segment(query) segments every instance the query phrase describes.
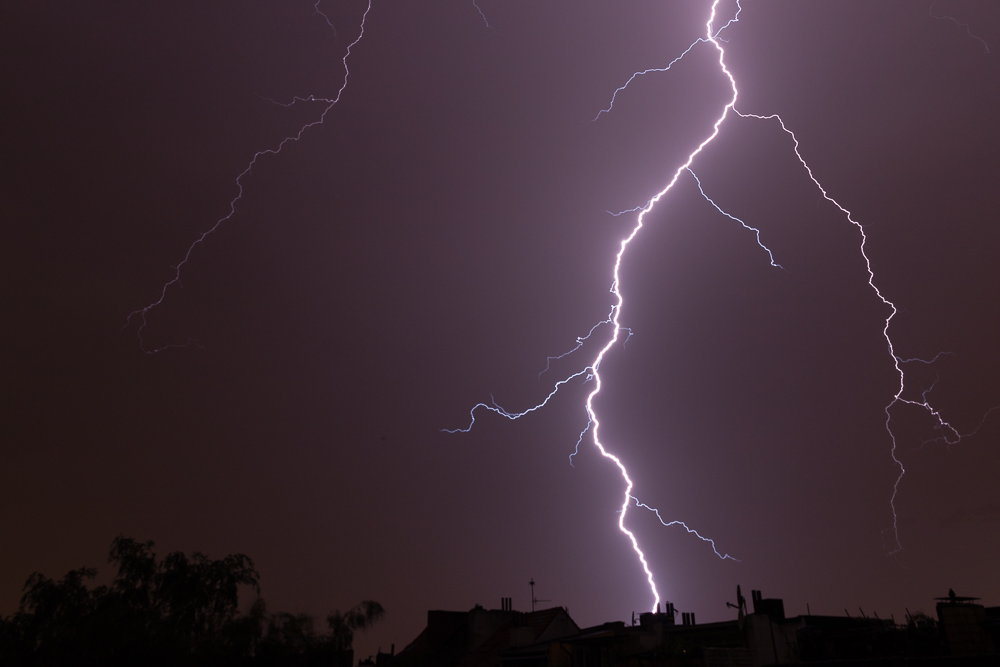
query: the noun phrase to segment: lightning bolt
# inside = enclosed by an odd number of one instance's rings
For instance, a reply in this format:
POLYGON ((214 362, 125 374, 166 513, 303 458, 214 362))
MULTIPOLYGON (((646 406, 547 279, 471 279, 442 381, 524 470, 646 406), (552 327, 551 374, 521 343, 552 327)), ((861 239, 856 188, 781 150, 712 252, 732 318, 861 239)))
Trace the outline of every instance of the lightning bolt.
POLYGON ((937 5, 938 0, 934 0, 928 8, 928 14, 933 18, 941 20, 949 20, 960 28, 964 28, 968 36, 982 44, 987 54, 990 53, 989 47, 986 41, 980 37, 972 33, 970 25, 962 22, 949 15, 937 16, 933 11, 935 5, 937 5))
POLYGON ((685 522, 678 520, 667 521, 663 519, 659 512, 659 510, 639 501, 635 496, 630 497, 635 503, 637 507, 644 508, 654 513, 664 527, 680 526, 688 533, 693 535, 699 539, 710 544, 714 553, 722 560, 732 560, 738 562, 742 562, 728 554, 719 553, 714 540, 701 535, 698 531, 689 527, 685 522))
MULTIPOLYGON (((735 15, 720 28, 714 29, 719 1, 713 0, 703 36, 696 39, 679 55, 662 68, 651 68, 636 72, 612 94, 608 107, 597 112, 594 121, 612 111, 616 101, 634 81, 647 74, 667 72, 696 47, 705 46, 716 49, 720 71, 729 82, 731 97, 720 111, 709 134, 698 143, 664 186, 642 206, 610 215, 618 216, 638 211, 633 229, 620 243, 614 259, 611 284, 612 304, 607 318, 596 324, 583 336, 577 338, 575 347, 560 355, 546 358, 546 367, 539 376, 549 370, 552 361, 563 359, 580 350, 599 331, 609 330, 610 336, 587 366, 555 383, 542 402, 521 411, 511 411, 497 404, 495 399, 472 406, 468 428, 444 429, 448 433, 469 432, 475 424, 477 410, 484 409, 511 420, 517 420, 544 407, 564 386, 575 381, 593 385, 585 401, 587 425, 580 433, 570 463, 588 434, 599 453, 617 467, 625 484, 617 527, 628 540, 639 561, 653 597, 652 609, 656 610, 661 600, 651 569, 635 535, 625 524, 628 510, 632 505, 652 511, 665 527, 679 526, 709 544, 720 559, 737 560, 731 556, 719 552, 714 541, 705 537, 680 520, 666 521, 657 509, 643 503, 633 494, 634 484, 624 464, 600 438, 600 420, 593 403, 602 389, 600 364, 626 331, 631 337, 631 330, 619 324, 625 300, 620 287, 620 270, 626 250, 644 226, 646 217, 674 187, 686 171, 693 177, 703 198, 719 212, 755 234, 758 245, 767 252, 772 267, 781 268, 770 249, 762 242, 760 230, 725 211, 710 198, 692 167, 695 160, 719 134, 720 128, 731 113, 742 118, 776 123, 791 140, 793 152, 824 199, 838 209, 860 234, 860 252, 865 261, 868 284, 889 311, 881 329, 898 378, 897 389, 884 409, 886 430, 891 440, 891 458, 899 470, 890 500, 893 518, 894 554, 901 550, 896 504, 900 485, 907 471, 897 455, 898 443, 892 428, 892 411, 898 404, 920 407, 931 416, 939 433, 938 439, 950 446, 975 433, 960 433, 928 400, 932 387, 923 391, 918 399, 904 397, 906 382, 904 366, 910 363, 933 363, 939 357, 929 360, 903 358, 897 354, 889 333, 891 323, 899 309, 878 288, 866 248, 867 236, 864 228, 851 212, 826 191, 802 155, 799 140, 778 114, 765 115, 740 112, 736 107, 738 92, 736 80, 726 65, 721 33, 739 20, 742 7, 737 0, 735 15)), ((144 337, 149 313, 163 303, 172 287, 180 284, 183 267, 190 262, 195 249, 236 214, 236 207, 244 192, 244 179, 251 174, 259 159, 280 153, 288 144, 299 141, 309 129, 324 123, 329 113, 340 101, 350 79, 349 58, 363 37, 372 2, 367 0, 357 36, 347 47, 342 59, 343 81, 333 97, 294 97, 285 107, 306 103, 323 105, 317 120, 306 123, 272 147, 255 152, 235 180, 237 193, 229 202, 228 212, 196 237, 179 262, 172 267, 173 275, 161 288, 158 298, 128 315, 123 330, 138 320, 137 334, 143 353, 152 354, 171 348, 198 345, 193 340, 148 349, 144 337)), ((989 51, 987 43, 973 34, 968 26, 949 16, 935 16, 929 8, 932 17, 954 21, 989 51)), ((317 0, 313 9, 337 35, 334 25, 320 7, 322 0, 317 0)), ((476 1, 472 1, 487 27, 492 27, 476 1)), ((998 406, 985 413, 980 424, 995 410, 998 406)))
POLYGON ((483 20, 486 27, 492 30, 494 28, 490 24, 486 16, 476 0, 472 0, 472 3, 480 15, 483 20))
MULTIPOLYGON (((629 235, 620 242, 613 266, 611 292, 614 301, 608 318, 592 328, 586 337, 578 338, 578 344, 570 353, 579 349, 601 324, 610 324, 611 336, 588 366, 558 382, 542 402, 533 407, 518 413, 512 413, 501 408, 492 400, 490 404, 479 403, 470 410, 470 425, 463 429, 444 430, 449 433, 468 432, 475 423, 475 411, 484 408, 511 419, 517 419, 545 406, 565 383, 583 376, 587 382, 593 381, 594 385, 585 402, 588 424, 578 438, 577 449, 588 431, 595 446, 603 457, 609 460, 618 468, 626 486, 619 514, 618 528, 626 536, 640 563, 653 597, 652 611, 656 610, 661 600, 651 569, 634 533, 625 526, 628 509, 632 505, 634 484, 620 458, 608 450, 600 438, 600 421, 593 404, 602 387, 602 380, 599 371, 602 361, 618 341, 622 329, 620 321, 624 300, 620 287, 620 269, 625 251, 644 225, 645 218, 655 206, 675 185, 683 173, 689 170, 694 160, 719 133, 721 125, 734 107, 738 95, 735 78, 725 66, 724 51, 717 38, 724 29, 738 20, 739 4, 737 14, 718 31, 712 30, 719 0, 714 0, 706 27, 706 36, 697 39, 680 55, 663 68, 645 70, 635 74, 613 94, 610 106, 599 112, 594 120, 611 111, 616 97, 635 79, 647 73, 667 71, 700 43, 711 44, 718 52, 720 69, 728 79, 732 93, 730 101, 724 106, 711 131, 688 156, 685 162, 676 169, 668 183, 639 210, 636 223, 629 235)), ((680 525, 681 522, 664 522, 658 511, 654 510, 663 525, 680 525)), ((638 506, 649 508, 635 500, 638 506)), ((726 558, 716 550, 720 558, 726 558)))
MULTIPOLYGON (((182 344, 169 344, 153 348, 147 348, 143 334, 148 324, 147 315, 164 302, 171 287, 180 285, 182 269, 191 259, 193 251, 225 223, 235 216, 237 203, 242 199, 244 191, 244 178, 250 175, 257 161, 265 156, 279 154, 289 143, 298 142, 309 129, 324 124, 327 115, 339 102, 348 84, 350 74, 348 63, 353 48, 363 39, 366 19, 371 9, 371 0, 368 1, 360 23, 359 34, 348 46, 342 60, 344 74, 342 83, 333 97, 325 98, 312 95, 305 97, 296 97, 289 103, 279 105, 289 107, 302 103, 319 103, 324 105, 318 119, 302 125, 296 133, 286 136, 275 147, 257 151, 251 158, 244 169, 236 178, 237 193, 229 202, 227 213, 199 235, 189 246, 181 261, 172 267, 173 275, 162 287, 157 299, 129 314, 123 327, 123 331, 130 326, 134 319, 138 319, 140 323, 137 330, 141 350, 147 354, 153 354, 172 348, 187 347, 198 344, 192 339, 182 344)), ((336 37, 336 29, 327 15, 318 8, 323 0, 318 0, 314 5, 314 12, 323 18, 336 37)))
POLYGON ((746 229, 755 233, 756 239, 759 246, 767 252, 770 259, 771 266, 778 268, 784 268, 774 260, 773 252, 761 241, 761 233, 759 229, 748 224, 742 220, 726 212, 713 200, 705 193, 701 181, 695 173, 689 166, 688 170, 694 178, 697 184, 700 193, 718 212, 734 221, 738 222, 746 229))
MULTIPOLYGON (((703 197, 719 212, 755 234, 758 245, 768 253, 771 266, 781 268, 770 249, 761 241, 761 231, 723 210, 706 193, 692 166, 698 156, 719 134, 720 128, 731 112, 741 118, 777 122, 781 129, 791 140, 793 152, 824 199, 834 206, 860 233, 859 250, 865 262, 869 286, 888 309, 882 332, 898 378, 897 389, 885 407, 885 427, 891 442, 890 456, 899 470, 889 502, 893 518, 892 530, 895 546, 890 552, 892 556, 901 550, 896 504, 900 484, 907 472, 897 454, 898 444, 892 428, 891 412, 896 405, 905 404, 923 408, 934 420, 941 439, 950 446, 969 434, 960 434, 927 400, 929 389, 923 392, 919 400, 904 397, 906 381, 903 365, 914 362, 932 363, 936 360, 904 359, 897 354, 889 333, 890 324, 899 310, 876 285, 871 262, 866 250, 867 236, 864 228, 848 209, 831 196, 816 177, 801 153, 799 140, 778 114, 765 115, 739 112, 736 108, 738 93, 736 79, 726 66, 723 42, 719 35, 738 20, 742 8, 737 0, 735 15, 718 30, 714 29, 719 0, 713 0, 704 36, 696 39, 678 56, 663 67, 637 71, 613 93, 608 107, 599 111, 594 120, 612 111, 616 100, 634 81, 647 74, 667 72, 700 44, 716 49, 720 70, 729 82, 731 95, 712 126, 712 130, 688 155, 663 188, 649 199, 645 205, 617 213, 609 212, 614 217, 638 211, 636 222, 628 236, 621 240, 613 265, 611 291, 613 302, 608 318, 598 323, 584 336, 577 338, 576 346, 564 354, 547 358, 546 372, 554 360, 563 358, 577 351, 605 324, 609 325, 610 337, 587 366, 557 383, 541 403, 521 412, 509 412, 494 403, 479 403, 471 409, 469 427, 446 431, 452 433, 470 431, 475 421, 475 413, 481 407, 512 420, 517 419, 543 407, 569 382, 580 377, 594 385, 585 401, 587 425, 580 433, 570 463, 588 433, 599 453, 618 467, 625 486, 617 527, 626 536, 640 563, 653 597, 652 610, 657 610, 660 598, 650 567, 634 533, 624 525, 630 505, 652 511, 664 526, 680 526, 703 541, 710 542, 714 552, 722 559, 737 560, 718 551, 714 541, 701 535, 681 521, 665 521, 659 511, 639 501, 633 494, 634 484, 621 460, 600 439, 601 424, 593 402, 602 389, 601 363, 618 340, 622 330, 620 319, 624 304, 619 278, 621 265, 627 248, 643 228, 647 214, 672 190, 684 172, 689 172, 694 178, 703 197)), ((997 406, 984 415, 983 420, 994 410, 997 406)))
MULTIPOLYGON (((726 67, 724 57, 725 53, 717 38, 722 29, 714 33, 713 28, 719 0, 714 0, 706 27, 706 37, 698 39, 664 69, 668 69, 693 49, 698 43, 707 42, 718 51, 720 68, 730 83, 732 96, 713 125, 712 131, 688 156, 687 160, 677 168, 670 180, 639 212, 636 223, 629 235, 620 242, 613 269, 612 292, 615 302, 612 308, 612 336, 591 364, 595 385, 585 402, 594 444, 602 456, 612 461, 619 469, 626 484, 618 525, 620 531, 626 535, 641 564, 654 599, 651 608, 655 612, 661 601, 651 570, 634 534, 625 525, 625 520, 630 503, 634 485, 624 465, 619 458, 607 450, 599 436, 600 422, 593 405, 594 398, 599 394, 602 384, 599 368, 605 356, 618 340, 620 328, 619 321, 624 302, 620 287, 620 268, 625 251, 644 225, 645 218, 662 198, 673 188, 682 174, 691 167, 694 160, 719 133, 720 129, 730 110, 734 108, 738 94, 735 79, 726 67)), ((613 107, 614 97, 637 77, 637 73, 621 88, 615 91, 612 102, 607 111, 613 107)), ((735 17, 722 28, 727 27, 738 19, 739 8, 735 17)))
POLYGON ((898 312, 897 306, 885 296, 875 283, 874 273, 866 249, 867 235, 862 224, 853 218, 853 214, 830 195, 822 186, 800 152, 800 142, 778 114, 760 115, 740 112, 734 109, 740 117, 762 120, 776 120, 782 130, 791 138, 795 155, 822 196, 842 213, 848 222, 856 227, 861 237, 859 249, 865 262, 869 285, 876 295, 889 309, 889 315, 885 318, 882 332, 898 378, 897 390, 885 408, 885 427, 891 442, 890 455, 899 472, 893 486, 890 503, 893 519, 892 531, 895 545, 888 555, 897 555, 903 548, 899 538, 899 521, 896 503, 901 483, 906 474, 905 467, 897 455, 898 443, 892 428, 891 410, 900 403, 921 408, 936 422, 934 428, 942 434, 937 439, 946 443, 949 447, 976 433, 986 417, 1000 406, 995 406, 985 413, 979 425, 973 432, 962 434, 951 424, 927 400, 927 391, 923 393, 920 400, 905 398, 906 380, 903 365, 914 362, 932 363, 946 353, 940 353, 929 361, 918 359, 904 359, 898 355, 889 333, 891 322, 898 312))

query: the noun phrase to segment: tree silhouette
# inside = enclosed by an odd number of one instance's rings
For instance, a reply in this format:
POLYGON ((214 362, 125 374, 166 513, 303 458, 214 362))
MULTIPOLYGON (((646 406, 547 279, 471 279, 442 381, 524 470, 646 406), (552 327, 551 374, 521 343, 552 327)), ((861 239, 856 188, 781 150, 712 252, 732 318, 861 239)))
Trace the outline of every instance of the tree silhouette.
POLYGON ((372 600, 365 600, 343 614, 338 610, 330 614, 327 619, 331 634, 331 642, 335 650, 344 651, 351 649, 355 632, 366 630, 383 617, 385 612, 381 604, 372 600))
POLYGON ((368 628, 385 614, 380 604, 366 600, 342 615, 338 610, 328 616, 329 635, 316 635, 311 616, 269 612, 260 596, 259 576, 250 558, 238 553, 215 561, 196 551, 191 557, 176 551, 157 561, 152 543, 119 536, 112 542, 108 561, 117 568, 112 584, 88 589, 87 582, 97 574, 93 568, 74 569, 57 581, 35 572, 27 580, 17 613, 8 618, 0 617, 0 663, 14 665, 164 665, 296 663, 351 664, 353 633, 368 628), (257 596, 246 614, 239 614, 240 589, 252 591, 257 596))

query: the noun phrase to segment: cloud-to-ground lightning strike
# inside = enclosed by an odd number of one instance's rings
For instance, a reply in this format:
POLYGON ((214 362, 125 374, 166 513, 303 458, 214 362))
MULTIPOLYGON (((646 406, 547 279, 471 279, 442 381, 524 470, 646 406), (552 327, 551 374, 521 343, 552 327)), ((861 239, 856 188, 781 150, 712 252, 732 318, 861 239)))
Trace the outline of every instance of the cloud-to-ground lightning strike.
POLYGON ((627 537, 640 562, 654 599, 652 609, 656 611, 660 598, 653 575, 636 537, 625 525, 627 511, 632 502, 655 513, 664 526, 680 525, 701 539, 709 542, 719 558, 736 560, 727 554, 720 554, 713 541, 702 536, 682 522, 664 520, 657 510, 639 501, 632 493, 634 485, 622 461, 607 449, 600 439, 600 423, 593 404, 603 385, 599 371, 604 358, 619 339, 621 312, 625 302, 619 287, 620 268, 625 251, 644 225, 645 217, 674 186, 686 170, 693 176, 703 197, 721 213, 755 233, 758 243, 768 254, 772 267, 781 268, 769 248, 761 242, 760 231, 720 208, 706 193, 692 167, 694 160, 717 136, 730 111, 742 118, 770 121, 774 119, 791 139, 794 153, 822 197, 838 209, 861 235, 860 251, 865 261, 869 286, 889 310, 882 331, 898 377, 898 387, 885 409, 885 426, 891 441, 891 457, 899 471, 890 500, 893 519, 892 531, 895 544, 889 555, 901 551, 896 501, 905 470, 897 454, 897 441, 892 429, 891 410, 900 403, 921 407, 935 420, 940 439, 950 445, 964 437, 929 404, 926 391, 916 400, 903 397, 906 385, 903 365, 915 360, 902 358, 896 353, 888 330, 898 308, 877 288, 866 248, 867 236, 863 227, 846 208, 828 194, 802 156, 798 139, 777 114, 763 115, 739 112, 736 108, 738 92, 735 78, 726 66, 724 49, 719 34, 738 20, 742 8, 737 0, 735 15, 719 30, 714 29, 719 0, 713 0, 705 33, 664 67, 638 71, 613 93, 609 106, 599 111, 594 120, 611 111, 618 96, 634 81, 645 74, 668 71, 699 44, 708 44, 717 51, 720 70, 728 80, 732 93, 712 127, 711 133, 701 141, 676 170, 665 186, 644 205, 630 210, 639 212, 631 233, 621 241, 613 266, 611 290, 613 301, 609 317, 595 325, 585 336, 577 338, 577 345, 571 351, 547 360, 546 371, 553 359, 560 359, 580 349, 602 324, 610 324, 611 336, 588 366, 557 383, 541 403, 522 412, 512 413, 495 404, 480 403, 471 409, 469 427, 447 432, 468 432, 475 422, 475 411, 482 407, 511 419, 517 419, 544 406, 570 380, 580 377, 595 383, 585 402, 588 423, 580 434, 572 457, 577 453, 585 435, 590 432, 594 444, 602 456, 610 460, 618 467, 626 486, 618 521, 619 530, 627 537))
MULTIPOLYGON (((624 465, 620 459, 606 449, 599 437, 600 422, 593 406, 594 399, 600 391, 602 382, 599 369, 602 360, 618 339, 620 316, 624 301, 620 288, 620 269, 623 256, 629 244, 637 235, 643 226, 645 217, 654 207, 674 186, 682 173, 690 167, 696 157, 719 133, 719 128, 735 104, 738 95, 735 79, 725 66, 723 49, 716 39, 718 33, 712 30, 719 0, 714 0, 706 27, 706 37, 702 40, 710 43, 718 50, 720 67, 728 79, 732 90, 732 97, 714 124, 712 132, 689 155, 684 164, 677 168, 667 185, 651 198, 648 204, 640 211, 632 231, 620 244, 613 269, 612 292, 616 298, 612 310, 612 336, 591 364, 595 385, 586 399, 586 408, 591 424, 593 442, 603 456, 613 462, 619 469, 626 483, 625 494, 618 523, 619 530, 627 536, 639 559, 654 598, 651 608, 656 611, 661 600, 650 568, 633 532, 626 527, 624 522, 630 502, 633 498, 632 491, 634 485, 624 465)), ((699 42, 695 41, 684 53, 688 52, 699 42)), ((738 18, 738 13, 733 19, 726 27, 738 18)))
MULTIPOLYGON (((516 419, 542 407, 569 381, 580 376, 586 376, 586 381, 594 381, 594 386, 586 398, 587 426, 581 433, 577 446, 587 432, 591 433, 594 444, 602 456, 613 462, 619 470, 626 485, 618 522, 619 529, 628 539, 639 560, 653 596, 652 610, 656 611, 661 599, 650 567, 634 533, 625 526, 626 512, 634 499, 633 492, 634 484, 621 460, 607 449, 599 437, 600 421, 592 403, 603 387, 599 369, 602 361, 618 340, 621 329, 620 316, 624 301, 619 285, 620 267, 627 247, 643 227, 645 217, 674 186, 682 174, 690 168, 695 158, 718 134, 721 125, 736 102, 737 92, 735 79, 725 66, 723 50, 717 39, 719 32, 713 29, 717 7, 719 0, 714 0, 706 27, 706 36, 698 39, 665 68, 645 71, 666 71, 700 43, 709 43, 718 51, 720 68, 730 82, 732 96, 713 125, 712 131, 688 156, 685 162, 677 168, 669 182, 642 207, 631 233, 621 241, 613 267, 611 292, 613 296, 613 304, 607 322, 611 324, 611 337, 588 366, 560 381, 541 403, 520 413, 511 413, 494 404, 479 403, 470 410, 471 421, 468 428, 451 430, 447 432, 466 432, 474 426, 476 409, 482 407, 511 419, 516 419)), ((664 525, 682 525, 681 522, 666 522, 659 518, 664 525)), ((595 119, 612 109, 614 98, 609 108, 600 112, 595 119)), ((723 29, 737 20, 738 15, 724 25, 723 29)), ((712 541, 712 548, 721 559, 727 557, 718 553, 712 541)), ((615 92, 615 96, 627 87, 627 83, 615 92)), ((644 72, 634 74, 629 83, 644 72)))
MULTIPOLYGON (((248 162, 246 167, 236 178, 237 194, 229 201, 228 212, 202 233, 190 244, 182 260, 173 267, 173 277, 162 286, 159 297, 154 301, 130 313, 127 318, 123 330, 129 326, 135 317, 141 321, 137 331, 141 350, 150 355, 170 348, 187 347, 195 343, 190 339, 184 344, 170 344, 152 348, 146 348, 143 333, 147 325, 147 314, 163 303, 170 288, 181 281, 182 267, 190 261, 194 249, 236 214, 236 205, 242 198, 244 191, 243 179, 251 173, 258 159, 266 155, 274 155, 280 153, 287 144, 298 141, 308 129, 324 124, 327 115, 339 102, 343 93, 347 86, 350 74, 348 60, 354 47, 360 42, 364 35, 365 22, 371 9, 371 0, 369 0, 362 17, 358 36, 349 44, 341 61, 344 69, 343 81, 333 98, 323 98, 312 95, 305 97, 295 97, 292 102, 280 105, 289 107, 301 102, 317 102, 325 105, 318 119, 301 126, 297 132, 285 137, 273 148, 257 151, 248 162)), ((317 0, 314 9, 336 33, 336 29, 327 15, 318 8, 323 0, 317 0)))

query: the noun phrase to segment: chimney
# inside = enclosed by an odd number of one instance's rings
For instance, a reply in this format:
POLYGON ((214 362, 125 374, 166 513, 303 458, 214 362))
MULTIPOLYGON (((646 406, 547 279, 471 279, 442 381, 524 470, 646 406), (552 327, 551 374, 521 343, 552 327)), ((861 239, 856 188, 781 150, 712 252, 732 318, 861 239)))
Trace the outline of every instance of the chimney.
POLYGON ((760 590, 752 590, 753 613, 767 615, 773 620, 784 620, 785 616, 783 604, 783 600, 779 598, 763 598, 760 590))

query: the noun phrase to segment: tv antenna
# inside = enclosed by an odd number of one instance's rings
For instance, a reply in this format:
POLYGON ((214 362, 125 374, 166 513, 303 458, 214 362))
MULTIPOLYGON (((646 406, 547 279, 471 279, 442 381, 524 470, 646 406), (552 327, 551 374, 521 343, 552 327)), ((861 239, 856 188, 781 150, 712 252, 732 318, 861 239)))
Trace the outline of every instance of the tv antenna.
POLYGON ((536 603, 543 602, 549 602, 552 600, 546 599, 538 599, 535 597, 534 590, 535 583, 533 577, 529 582, 531 589, 531 598, 532 612, 535 612, 536 603))
POLYGON ((741 592, 740 586, 738 584, 736 593, 737 603, 735 604, 727 601, 726 606, 730 608, 734 608, 738 610, 738 619, 741 620, 747 614, 747 608, 746 601, 741 592))

